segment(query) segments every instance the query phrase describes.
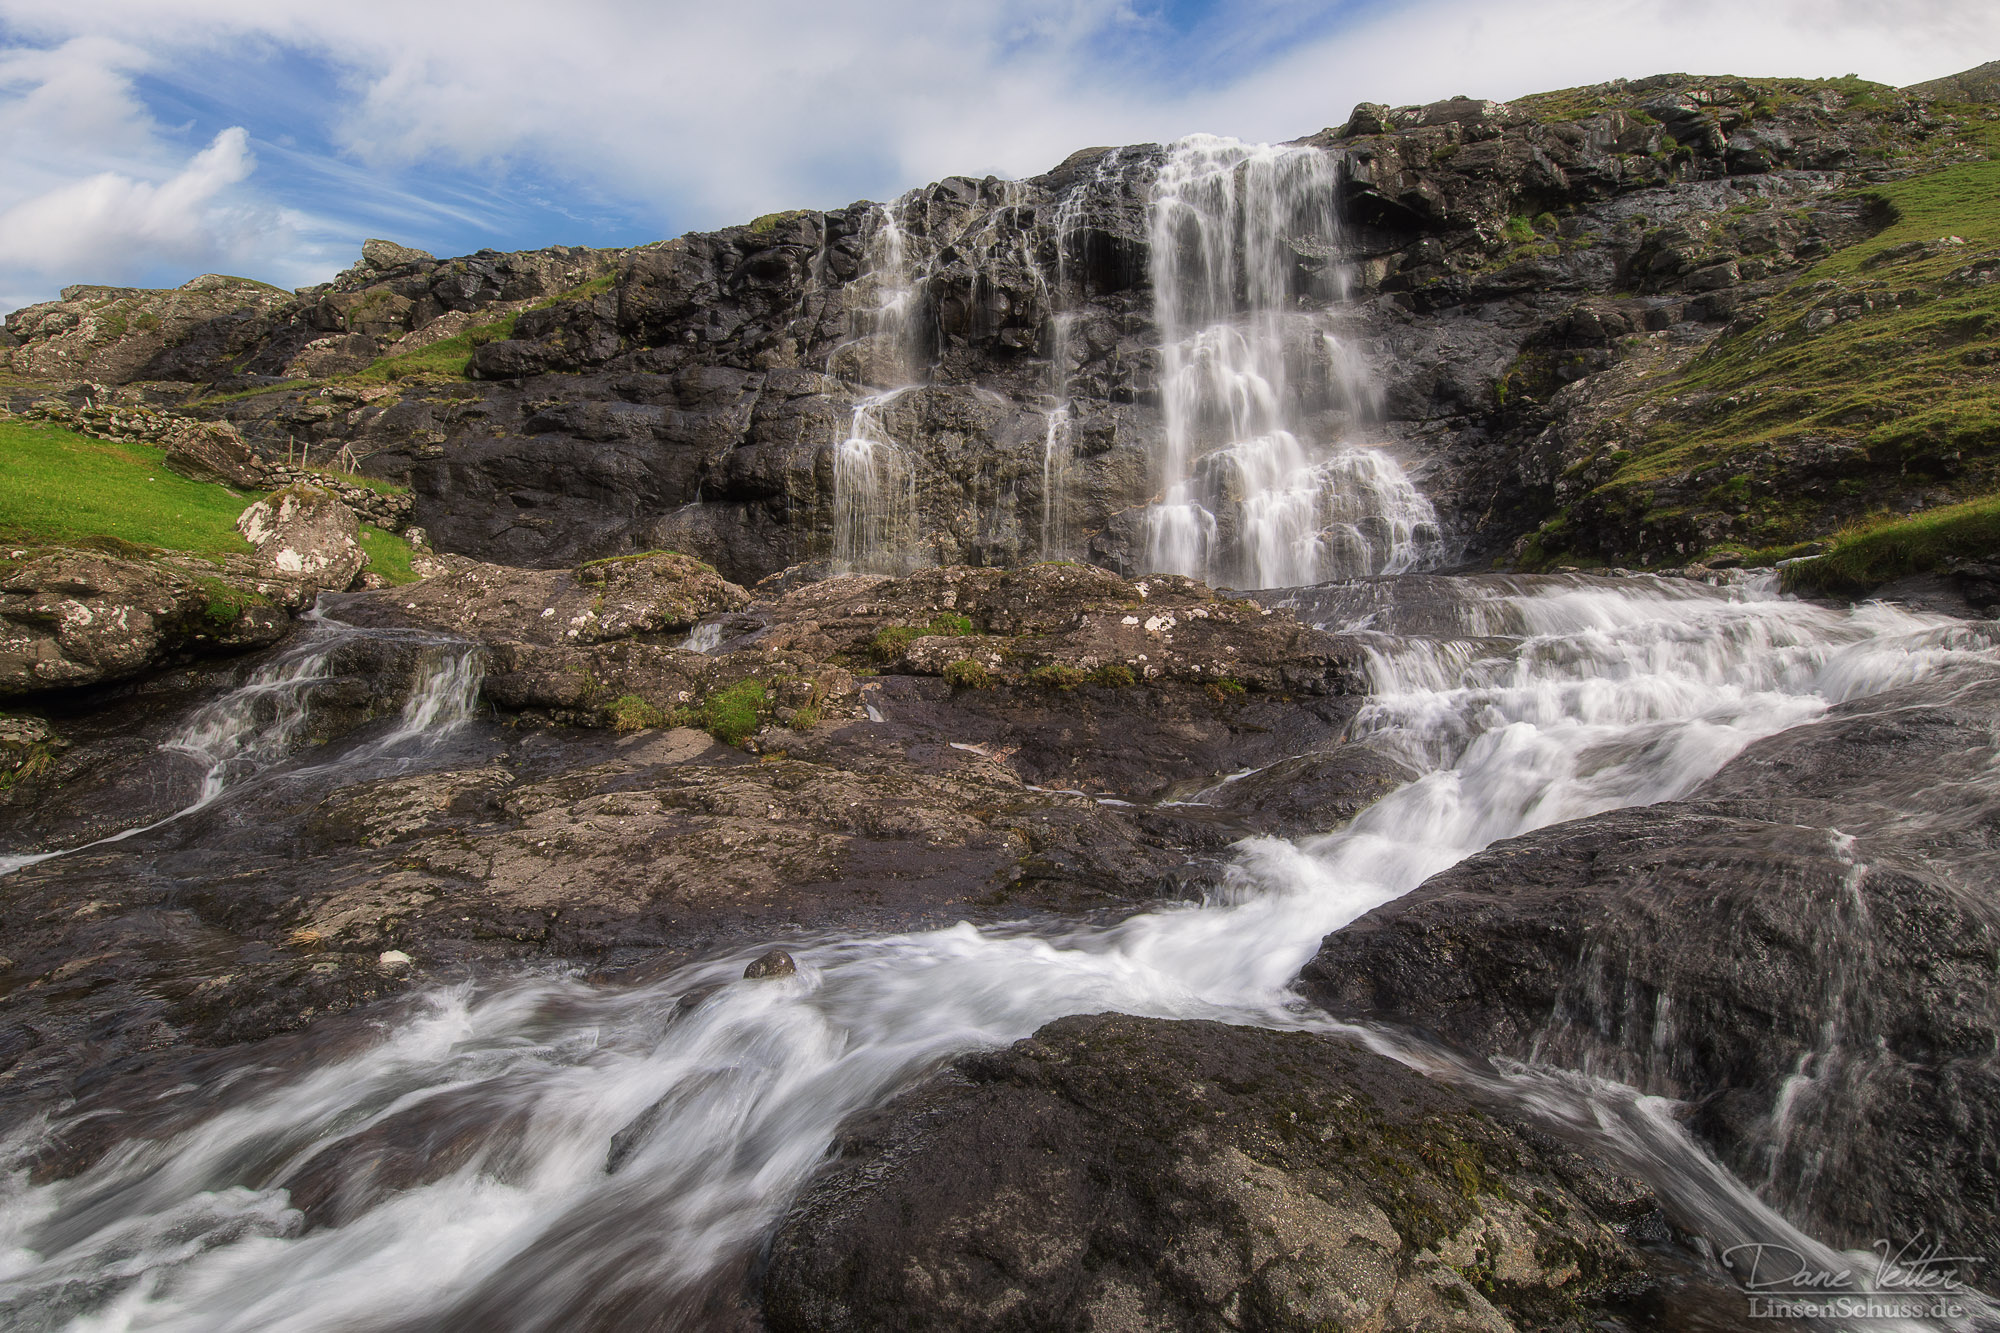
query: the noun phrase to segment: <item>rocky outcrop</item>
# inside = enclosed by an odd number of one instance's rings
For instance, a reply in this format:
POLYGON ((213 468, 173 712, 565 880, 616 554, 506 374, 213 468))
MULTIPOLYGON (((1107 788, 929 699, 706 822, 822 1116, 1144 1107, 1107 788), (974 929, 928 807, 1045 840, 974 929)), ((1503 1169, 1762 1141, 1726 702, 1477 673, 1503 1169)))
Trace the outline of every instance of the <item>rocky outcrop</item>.
POLYGON ((186 656, 238 651, 275 643, 289 628, 289 618, 275 598, 292 592, 252 578, 223 574, 195 559, 191 568, 145 557, 141 551, 122 556, 88 549, 19 549, 0 562, 0 695, 13 696, 128 679, 186 656))
POLYGON ((1987 773, 2000 733, 2000 675, 1983 669, 1955 672, 1837 708, 1823 721, 1758 742, 1685 800, 1593 817, 1495 845, 1328 938, 1301 978, 1307 993, 1337 1013, 1389 1015, 1420 1024, 1477 1051, 1586 1067, 1694 1104, 1693 1124, 1746 1179, 1766 1180, 1792 1215, 1844 1245, 1864 1245, 1884 1235, 1948 1237, 1968 1254, 1994 1251, 2000 1191, 2000 1071, 1990 1039, 2000 1014, 2000 917, 1989 889, 1996 868, 1984 829, 1996 813, 1987 773))
POLYGON ((218 275, 202 275, 170 291, 79 285, 64 288, 58 301, 29 306, 8 314, 5 327, 12 346, 0 349, 6 368, 22 378, 41 381, 100 380, 115 384, 148 379, 213 379, 203 373, 218 359, 254 356, 297 300, 292 294, 264 283, 218 275))
POLYGON ((445 261, 386 241, 365 242, 363 261, 327 284, 291 292, 244 279, 205 274, 172 291, 80 286, 65 288, 59 301, 30 306, 8 315, 3 363, 19 377, 43 382, 98 381, 113 385, 139 383, 242 387, 285 376, 303 356, 299 371, 333 376, 361 369, 395 349, 398 341, 450 314, 480 314, 490 321, 578 286, 606 272, 616 253, 565 247, 507 254, 491 251, 445 261))
POLYGON ((368 561, 358 542, 358 523, 353 512, 327 491, 309 484, 297 484, 278 491, 246 508, 237 521, 237 529, 255 550, 257 561, 274 577, 338 591, 347 589, 368 561))
POLYGON ((1006 1049, 960 1060, 945 1076, 847 1129, 834 1164, 795 1207, 775 1237, 762 1289, 763 1315, 776 1333, 890 1329, 1372 1329, 1470 1333, 1559 1326, 1660 1305, 1663 1293, 1653 1274, 1674 1261, 1639 1241, 1664 1241, 1671 1228, 1648 1190, 1349 1041, 1317 1035, 1103 1015, 1060 1020, 1006 1049))
POLYGON ((511 569, 447 556, 441 563, 443 571, 393 595, 393 607, 358 607, 356 613, 368 618, 388 614, 492 642, 587 646, 623 639, 654 641, 667 634, 677 643, 703 617, 741 609, 751 601, 746 591, 722 579, 710 565, 676 553, 657 551, 593 562, 572 571, 511 569))

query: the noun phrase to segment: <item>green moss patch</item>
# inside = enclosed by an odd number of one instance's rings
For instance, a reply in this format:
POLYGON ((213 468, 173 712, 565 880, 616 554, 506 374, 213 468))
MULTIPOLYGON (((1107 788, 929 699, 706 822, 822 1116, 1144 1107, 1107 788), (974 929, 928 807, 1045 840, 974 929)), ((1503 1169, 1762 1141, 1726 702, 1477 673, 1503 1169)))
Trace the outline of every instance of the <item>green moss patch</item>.
POLYGON ((894 661, 917 638, 934 636, 963 637, 975 632, 974 624, 967 616, 951 612, 940 612, 924 625, 897 625, 882 627, 870 641, 869 652, 877 661, 894 661))

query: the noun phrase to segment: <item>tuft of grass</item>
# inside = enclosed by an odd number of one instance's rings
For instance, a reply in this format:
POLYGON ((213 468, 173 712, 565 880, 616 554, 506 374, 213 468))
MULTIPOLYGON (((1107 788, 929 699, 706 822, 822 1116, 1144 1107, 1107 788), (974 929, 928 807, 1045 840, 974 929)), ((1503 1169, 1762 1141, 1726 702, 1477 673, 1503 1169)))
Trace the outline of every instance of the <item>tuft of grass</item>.
POLYGON ((950 612, 943 612, 933 617, 928 626, 928 632, 933 635, 959 637, 973 634, 974 628, 972 620, 961 614, 950 612))
POLYGON ((1137 685, 1137 679, 1133 671, 1125 665, 1113 663, 1104 665, 1091 672, 1089 678, 1090 683, 1097 685, 1116 688, 1129 688, 1137 685))
POLYGON ((1069 691, 1084 683, 1087 678, 1086 673, 1074 666, 1062 663, 1049 663, 1031 670, 1026 676, 1029 683, 1043 689, 1069 691))
POLYGON ((757 730, 761 714, 769 705, 769 694, 764 682, 749 677, 710 695, 703 701, 701 712, 702 725, 716 740, 737 747, 757 730))
POLYGON ((251 606, 268 605, 267 600, 255 593, 231 585, 218 578, 198 576, 194 579, 206 595, 205 616, 217 628, 232 626, 251 606))
POLYGON ((617 698, 607 709, 612 726, 617 732, 626 733, 661 727, 668 723, 668 714, 638 695, 628 693, 617 698))
POLYGON ((869 653, 878 661, 893 661, 917 638, 933 636, 960 637, 972 634, 974 630, 973 622, 963 614, 941 611, 923 626, 905 625, 886 626, 879 630, 870 642, 869 653))
POLYGON ((372 490, 380 494, 390 495, 409 494, 409 487, 400 483, 359 473, 328 469, 316 469, 345 482, 372 490))
POLYGON ((399 535, 388 532, 364 522, 360 527, 358 542, 368 557, 368 569, 382 577, 394 587, 418 581, 419 577, 412 568, 413 553, 407 542, 399 535))
POLYGON ((218 484, 193 481, 166 470, 164 451, 152 445, 92 439, 56 426, 30 422, 0 421, 0 536, 9 541, 67 543, 90 537, 109 537, 144 548, 178 550, 210 556, 249 552, 252 548, 235 530, 235 521, 253 497, 218 484))
POLYGON ((1886 517, 1855 526, 1837 535, 1831 550, 1820 556, 1785 565, 1781 573, 1781 585, 1787 592, 1856 594, 1907 575, 1934 571, 1956 560, 1991 559, 2000 553, 2000 493, 1906 517, 1886 517))
POLYGON ((1245 686, 1232 678, 1222 677, 1208 682, 1205 687, 1205 692, 1214 704, 1221 705, 1241 698, 1246 692, 1245 686))
POLYGON ((956 689, 986 689, 993 683, 991 675, 983 664, 970 659, 959 659, 946 663, 941 676, 956 689))

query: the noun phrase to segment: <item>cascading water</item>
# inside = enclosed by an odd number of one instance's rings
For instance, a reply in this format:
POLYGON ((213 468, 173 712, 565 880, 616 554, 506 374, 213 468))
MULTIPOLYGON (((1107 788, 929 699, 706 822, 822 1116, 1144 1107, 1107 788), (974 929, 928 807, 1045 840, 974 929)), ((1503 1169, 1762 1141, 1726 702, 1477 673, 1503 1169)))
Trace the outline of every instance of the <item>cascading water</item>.
POLYGON ((834 441, 833 476, 834 569, 840 573, 906 574, 919 563, 915 458, 894 440, 883 419, 882 411, 910 389, 917 374, 912 346, 912 312, 916 294, 910 275, 905 236, 898 215, 899 205, 879 209, 866 250, 866 268, 874 299, 858 311, 856 337, 833 354, 832 361, 875 389, 862 395, 852 407, 844 438, 834 441))
POLYGON ((1044 560, 1062 559, 1070 555, 1075 542, 1069 502, 1074 451, 1069 406, 1063 405, 1049 410, 1045 427, 1042 479, 1043 509, 1040 542, 1041 555, 1044 560))
POLYGON ((917 533, 916 470, 910 455, 888 437, 879 417, 882 411, 908 390, 899 388, 868 396, 853 407, 847 438, 837 446, 834 463, 834 568, 841 573, 905 574, 916 564, 917 533))
POLYGON ((1326 326, 1328 304, 1344 296, 1336 199, 1338 160, 1314 148, 1246 144, 1197 135, 1173 145, 1155 184, 1151 216, 1151 266, 1161 338, 1164 429, 1155 460, 1162 496, 1148 513, 1148 564, 1155 569, 1249 587, 1275 587, 1416 568, 1436 557, 1440 543, 1436 514, 1391 457, 1379 450, 1342 443, 1329 447, 1308 437, 1336 425, 1350 429, 1367 416, 1373 397, 1362 361, 1326 326))
MULTIPOLYGON (((1354 733, 1422 774, 1336 833, 1295 843, 1265 837, 1242 844, 1226 889, 1202 905, 1162 907, 1108 927, 1023 926, 794 943, 799 974, 783 981, 741 981, 746 953, 702 962, 649 985, 617 990, 557 976, 436 992, 369 1046, 281 1072, 268 1068, 189 1104, 181 1129, 125 1144, 75 1179, 40 1186, 11 1175, 0 1195, 0 1320, 11 1326, 227 1330, 440 1326, 570 1327, 634 1308, 668 1326, 698 1326, 705 1292, 747 1259, 822 1157, 839 1123, 970 1048, 1010 1041, 1061 1015, 1107 1010, 1280 1026, 1326 1026, 1289 988, 1322 936, 1491 841, 1580 815, 1681 796, 1754 739, 1819 716, 1827 707, 1996 650, 1987 629, 1872 606, 1841 614, 1746 587, 1719 591, 1652 580, 1578 580, 1428 580, 1439 596, 1414 613, 1372 586, 1301 608, 1369 637, 1374 694, 1354 733), (452 1153, 406 1179, 370 1183, 369 1154, 396 1137, 452 1136, 452 1153), (352 1192, 340 1216, 307 1224, 294 1195, 352 1162, 352 1192)), ((1737 1227, 1792 1234, 1645 1099, 1604 1083, 1527 1068, 1503 1076, 1437 1067, 1569 1122, 1726 1240, 1737 1227)))
POLYGON ((58 851, 0 856, 0 876, 77 851, 133 838, 168 825, 213 804, 229 789, 276 764, 301 747, 309 723, 311 693, 328 680, 334 656, 343 644, 360 635, 424 642, 420 675, 394 728, 345 761, 393 752, 413 741, 428 741, 448 733, 472 717, 482 677, 478 654, 471 644, 442 641, 417 631, 357 629, 315 611, 308 613, 309 629, 303 642, 256 670, 243 685, 200 707, 180 730, 161 743, 161 750, 193 761, 199 767, 189 803, 161 818, 79 846, 58 851))

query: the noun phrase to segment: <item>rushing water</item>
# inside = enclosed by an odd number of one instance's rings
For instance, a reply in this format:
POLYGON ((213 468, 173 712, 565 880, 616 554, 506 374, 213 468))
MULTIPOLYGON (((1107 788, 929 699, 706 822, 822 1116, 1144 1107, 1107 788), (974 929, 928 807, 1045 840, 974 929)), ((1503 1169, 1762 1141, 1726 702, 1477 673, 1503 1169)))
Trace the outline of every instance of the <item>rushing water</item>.
MULTIPOLYGON (((740 980, 751 949, 698 963, 652 985, 612 989, 557 975, 431 992, 363 1045, 221 1081, 171 1133, 126 1141, 78 1178, 35 1187, 14 1176, 0 1197, 0 1323, 25 1328, 242 1330, 446 1327, 566 1328, 624 1307, 699 1327, 701 1300, 751 1252, 822 1158, 839 1124, 968 1049, 1017 1039, 1057 1016, 1103 1010, 1281 1026, 1327 1026, 1290 985, 1323 936, 1494 840, 1576 816, 1683 795, 1756 738, 1814 719, 1830 706, 1995 650, 1981 628, 1876 606, 1838 613, 1746 587, 1720 590, 1649 580, 1419 579, 1428 596, 1400 601, 1391 582, 1292 598, 1304 615, 1367 637, 1374 691, 1353 732, 1421 773, 1340 831, 1295 842, 1260 838, 1241 844, 1226 888, 1201 905, 1164 906, 1107 927, 1038 922, 890 936, 789 941, 799 974, 777 982, 740 980), (313 1226, 295 1205, 332 1179, 345 1190, 313 1226), (383 1162, 390 1143, 425 1145, 400 1179, 383 1162)), ((1496 1078, 1415 1048, 1398 1052, 1442 1077, 1486 1081, 1528 1110, 1562 1121, 1643 1176, 1721 1243, 1740 1233, 1790 1234, 1755 1195, 1704 1156, 1654 1100, 1584 1077, 1525 1067, 1496 1078)))
POLYGON ((1366 364, 1327 326, 1329 302, 1343 295, 1336 159, 1312 147, 1247 145, 1206 135, 1175 143, 1153 189, 1150 255, 1162 349, 1164 425, 1155 460, 1163 494, 1149 513, 1149 567, 1254 589, 1413 569, 1436 556, 1440 536, 1435 511, 1387 453, 1314 433, 1353 428, 1368 416, 1374 399, 1366 364))

